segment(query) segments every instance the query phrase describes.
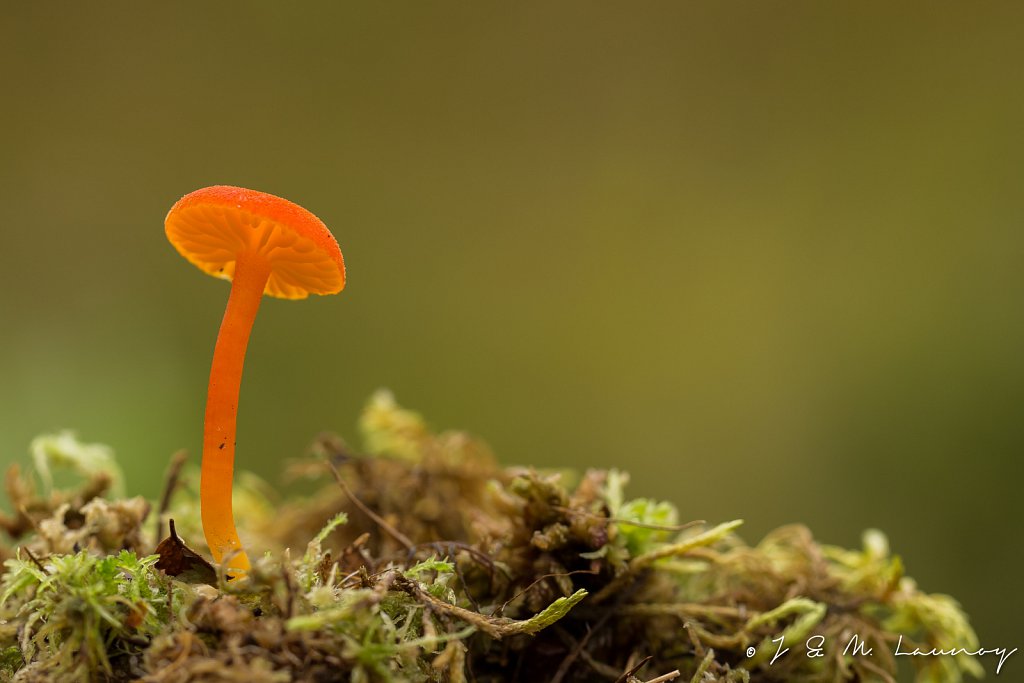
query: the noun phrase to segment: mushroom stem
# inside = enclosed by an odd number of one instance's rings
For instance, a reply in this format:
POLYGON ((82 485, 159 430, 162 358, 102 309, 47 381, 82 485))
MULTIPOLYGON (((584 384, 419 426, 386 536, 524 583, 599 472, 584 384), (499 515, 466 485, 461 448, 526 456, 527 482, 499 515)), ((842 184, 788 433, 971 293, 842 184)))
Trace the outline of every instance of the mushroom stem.
POLYGON ((219 564, 227 556, 227 570, 237 576, 246 573, 250 566, 235 527, 232 509, 232 488, 238 399, 245 355, 250 334, 271 270, 269 260, 254 251, 248 250, 238 254, 229 298, 216 343, 209 381, 205 420, 201 474, 201 512, 204 534, 215 561, 219 564))

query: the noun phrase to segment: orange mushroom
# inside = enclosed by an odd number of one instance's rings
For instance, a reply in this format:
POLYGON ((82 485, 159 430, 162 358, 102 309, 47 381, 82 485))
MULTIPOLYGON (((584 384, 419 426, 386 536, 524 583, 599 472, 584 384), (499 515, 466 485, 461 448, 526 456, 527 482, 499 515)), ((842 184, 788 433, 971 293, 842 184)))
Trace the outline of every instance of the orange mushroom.
POLYGON ((201 514, 205 537, 216 562, 226 561, 230 576, 244 575, 250 566, 234 525, 231 496, 236 435, 237 406, 245 354, 254 319, 264 294, 284 299, 302 299, 311 294, 336 294, 345 287, 344 260, 335 238, 317 216, 289 201, 266 193, 230 186, 214 186, 198 190, 181 198, 171 209, 164 222, 167 238, 183 257, 208 274, 233 282, 214 351, 206 404, 201 475, 201 514))

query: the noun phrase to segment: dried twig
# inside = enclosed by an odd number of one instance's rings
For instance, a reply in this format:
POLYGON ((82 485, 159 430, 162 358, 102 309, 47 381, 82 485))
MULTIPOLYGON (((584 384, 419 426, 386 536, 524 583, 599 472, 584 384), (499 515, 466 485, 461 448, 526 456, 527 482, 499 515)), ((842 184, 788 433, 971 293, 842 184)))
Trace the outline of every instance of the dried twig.
POLYGON ((165 480, 165 484, 158 507, 156 517, 156 544, 164 538, 164 517, 169 508, 171 498, 178 485, 181 471, 188 458, 188 453, 183 449, 171 456, 171 462, 165 480))
POLYGON ((709 530, 679 542, 659 547, 642 555, 632 558, 627 566, 627 570, 608 583, 592 597, 589 605, 593 606, 603 602, 636 579, 639 574, 653 565, 656 561, 670 557, 685 555, 693 550, 713 543, 722 539, 741 525, 743 520, 737 520, 721 524, 709 530))
POLYGON ((344 481, 340 473, 333 463, 328 460, 327 464, 331 471, 335 479, 346 495, 354 505, 370 518, 382 529, 403 546, 409 553, 414 552, 416 546, 410 539, 401 532, 395 528, 356 497, 344 481))
POLYGON ((706 520, 694 520, 683 524, 673 525, 665 525, 642 522, 615 517, 564 506, 554 505, 552 509, 568 514, 581 516, 598 521, 611 522, 635 527, 668 532, 680 532, 688 529, 707 524, 706 520))
POLYGON ((27 546, 22 546, 22 548, 28 556, 31 561, 45 574, 49 575, 49 571, 47 569, 32 552, 27 546))
POLYGON ((557 578, 570 576, 580 574, 596 575, 600 573, 599 570, 573 570, 573 571, 544 574, 536 579, 520 591, 504 602, 494 613, 498 615, 502 614, 504 610, 512 602, 525 594, 535 586, 548 578, 557 578))
POLYGON ((647 656, 634 666, 625 671, 614 683, 628 683, 631 677, 653 659, 653 656, 647 656))

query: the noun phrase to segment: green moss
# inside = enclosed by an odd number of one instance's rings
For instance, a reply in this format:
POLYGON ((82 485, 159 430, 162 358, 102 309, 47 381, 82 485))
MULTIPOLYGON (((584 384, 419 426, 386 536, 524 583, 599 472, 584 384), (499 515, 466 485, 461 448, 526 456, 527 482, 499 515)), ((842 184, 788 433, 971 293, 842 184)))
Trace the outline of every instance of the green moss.
MULTIPOLYGON (((117 479, 113 461, 43 458, 44 493, 15 468, 7 483, 16 515, 0 519, 12 541, 0 590, 0 681, 139 679, 155 683, 202 680, 293 681, 347 680, 384 683, 643 680, 679 671, 681 680, 766 683, 886 680, 895 674, 895 658, 841 653, 852 635, 882 654, 901 636, 914 646, 977 649, 976 635, 953 598, 920 592, 878 531, 867 532, 860 551, 819 545, 804 526, 782 527, 751 546, 736 535, 742 522, 680 525, 676 508, 667 502, 626 497, 626 473, 594 470, 572 477, 520 468, 501 468, 484 444, 460 432, 433 433, 420 416, 398 406, 390 394, 378 393, 359 422, 369 456, 359 456, 333 436, 316 441, 317 458, 293 463, 289 475, 322 480, 323 488, 308 498, 283 500, 255 477, 239 476, 235 516, 256 560, 248 578, 211 586, 171 578, 155 568, 156 522, 146 501, 103 498, 117 479), (66 462, 85 479, 79 489, 49 489, 47 467, 66 462), (819 637, 830 656, 810 656, 819 637), (791 652, 775 658, 781 640, 791 652)), ((166 510, 187 544, 199 539, 195 475, 185 467, 166 510)), ((983 673, 976 657, 914 658, 918 681, 956 681, 983 673)), ((62 435, 60 453, 106 453, 62 435)))
POLYGON ((157 556, 140 558, 130 551, 99 557, 82 550, 74 554, 49 556, 44 562, 17 557, 7 560, 0 605, 8 618, 20 621, 18 644, 23 661, 36 664, 36 670, 85 679, 113 673, 112 657, 138 650, 140 644, 170 625, 169 595, 171 582, 154 570, 157 556))

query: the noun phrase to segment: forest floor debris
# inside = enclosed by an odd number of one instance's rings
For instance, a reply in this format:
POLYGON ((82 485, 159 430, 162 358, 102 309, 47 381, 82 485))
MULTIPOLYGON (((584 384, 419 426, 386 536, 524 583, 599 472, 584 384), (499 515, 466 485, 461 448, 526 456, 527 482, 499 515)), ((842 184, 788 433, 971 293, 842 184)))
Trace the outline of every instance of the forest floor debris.
MULTIPOLYGON (((251 475, 239 475, 234 515, 255 563, 247 578, 230 581, 204 558, 197 494, 197 468, 176 455, 161 502, 122 497, 123 478, 108 450, 61 434, 33 444, 34 473, 12 466, 5 479, 11 512, 0 517, 8 541, 0 546, 6 569, 0 584, 0 681, 98 681, 287 683, 293 681, 541 683, 781 682, 896 681, 898 665, 891 653, 897 637, 922 648, 977 650, 975 633, 953 598, 920 592, 878 530, 865 533, 863 549, 849 550, 819 544, 804 525, 782 527, 751 546, 738 536, 741 521, 681 523, 675 505, 626 495, 627 474, 593 469, 576 476, 501 466, 483 443, 461 432, 432 433, 419 415, 398 406, 386 391, 373 396, 360 421, 365 451, 358 453, 332 434, 317 437, 310 456, 290 463, 286 477, 315 483, 313 494, 280 501, 274 489, 251 475), (75 486, 55 487, 55 473, 64 468, 81 479, 75 486), (845 647, 852 639, 878 656, 864 656, 845 647), (779 637, 790 652, 778 658, 779 637)), ((983 675, 977 658, 964 655, 914 658, 916 680, 954 682, 983 675)))

